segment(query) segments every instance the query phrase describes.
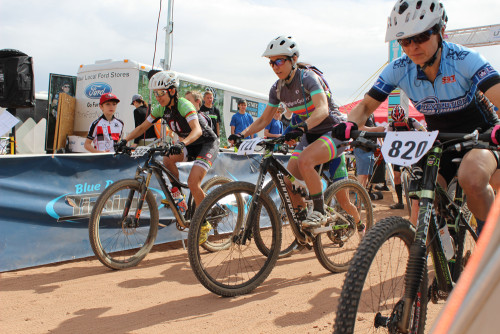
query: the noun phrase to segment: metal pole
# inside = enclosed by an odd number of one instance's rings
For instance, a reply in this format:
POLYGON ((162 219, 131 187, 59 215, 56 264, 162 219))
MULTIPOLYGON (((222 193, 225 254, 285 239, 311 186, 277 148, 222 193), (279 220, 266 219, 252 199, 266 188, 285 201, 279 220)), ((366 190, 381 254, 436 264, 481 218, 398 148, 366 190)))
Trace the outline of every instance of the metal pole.
POLYGON ((172 35, 173 31, 172 12, 173 11, 172 0, 168 0, 167 21, 167 25, 165 28, 166 32, 165 47, 165 55, 163 67, 164 70, 170 70, 171 60, 172 35))

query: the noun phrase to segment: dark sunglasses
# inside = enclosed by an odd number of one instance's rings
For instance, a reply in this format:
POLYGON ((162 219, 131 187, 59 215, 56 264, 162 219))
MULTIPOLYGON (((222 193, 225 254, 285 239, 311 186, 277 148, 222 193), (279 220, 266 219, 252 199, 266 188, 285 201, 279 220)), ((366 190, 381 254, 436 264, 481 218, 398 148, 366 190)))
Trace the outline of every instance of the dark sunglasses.
POLYGON ((279 67, 283 65, 288 59, 286 58, 277 58, 279 59, 274 60, 276 61, 270 60, 269 63, 271 67, 275 65, 279 67))
POLYGON ((398 39, 398 43, 403 47, 407 47, 408 46, 413 42, 417 44, 421 44, 428 41, 434 32, 435 32, 434 29, 429 29, 431 30, 426 31, 415 36, 403 39, 398 39))

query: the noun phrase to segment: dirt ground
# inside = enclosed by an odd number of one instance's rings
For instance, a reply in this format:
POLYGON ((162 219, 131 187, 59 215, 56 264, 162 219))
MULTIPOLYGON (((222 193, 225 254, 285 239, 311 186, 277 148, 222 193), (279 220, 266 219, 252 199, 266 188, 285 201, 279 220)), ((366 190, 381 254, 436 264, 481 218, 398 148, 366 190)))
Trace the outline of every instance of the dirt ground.
MULTIPOLYGON (((168 245, 157 245, 139 266, 128 270, 112 271, 102 265, 98 260, 91 258, 4 273, 0 273, 0 333, 7 333, 216 333, 305 333, 332 332, 336 309, 345 274, 330 274, 317 261, 313 251, 304 250, 280 261, 266 281, 249 295, 232 298, 222 298, 211 293, 199 284, 190 268, 187 252, 179 242, 168 245)), ((393 203, 391 192, 384 192, 384 199, 375 201, 375 221, 390 215, 407 215, 405 210, 390 210, 388 206, 393 203)), ((442 301, 439 305, 429 304, 427 327, 428 331, 443 305, 442 301)))

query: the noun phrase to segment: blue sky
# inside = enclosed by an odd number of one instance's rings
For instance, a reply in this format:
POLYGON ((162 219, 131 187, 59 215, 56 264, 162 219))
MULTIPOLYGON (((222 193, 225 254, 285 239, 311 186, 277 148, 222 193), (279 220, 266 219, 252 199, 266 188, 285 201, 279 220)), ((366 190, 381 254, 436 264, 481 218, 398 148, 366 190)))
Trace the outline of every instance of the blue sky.
MULTIPOLYGON (((237 0, 179 0, 174 2, 174 32, 172 69, 185 73, 267 94, 276 77, 261 54, 270 40, 279 35, 285 34, 294 36, 299 44, 301 55, 300 60, 316 65, 325 73, 338 103, 344 104, 360 98, 365 90, 357 91, 388 59, 388 46, 384 42, 386 21, 395 1, 375 0, 340 1, 336 0, 311 0, 306 2, 294 0, 266 1, 237 0)), ((156 26, 160 0, 53 1, 1 0, 0 5, 2 16, 0 23, 0 48, 11 48, 21 50, 34 58, 36 91, 47 91, 49 73, 76 75, 80 64, 91 64, 100 59, 129 59, 148 64, 152 64, 156 26)), ((496 0, 442 0, 449 17, 448 30, 500 23, 500 2, 496 0)), ((164 55, 167 0, 163 0, 157 48, 156 63, 164 55)), ((477 48, 496 68, 500 71, 500 46, 477 48)))

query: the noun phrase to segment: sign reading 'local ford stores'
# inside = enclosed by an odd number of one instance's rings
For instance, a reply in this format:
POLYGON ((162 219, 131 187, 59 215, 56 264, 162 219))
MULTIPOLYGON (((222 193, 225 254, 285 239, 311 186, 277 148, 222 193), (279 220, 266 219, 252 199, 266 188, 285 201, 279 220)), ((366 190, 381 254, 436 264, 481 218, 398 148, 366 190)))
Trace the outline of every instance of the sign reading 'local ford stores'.
POLYGON ((135 126, 133 115, 134 108, 130 103, 133 95, 138 94, 139 74, 142 69, 138 63, 129 60, 125 61, 114 61, 89 65, 82 65, 79 70, 77 76, 76 103, 74 132, 87 133, 92 122, 102 115, 102 111, 99 107, 99 99, 102 94, 111 93, 115 94, 121 102, 120 102, 114 115, 125 123, 124 135, 132 131, 135 126))

